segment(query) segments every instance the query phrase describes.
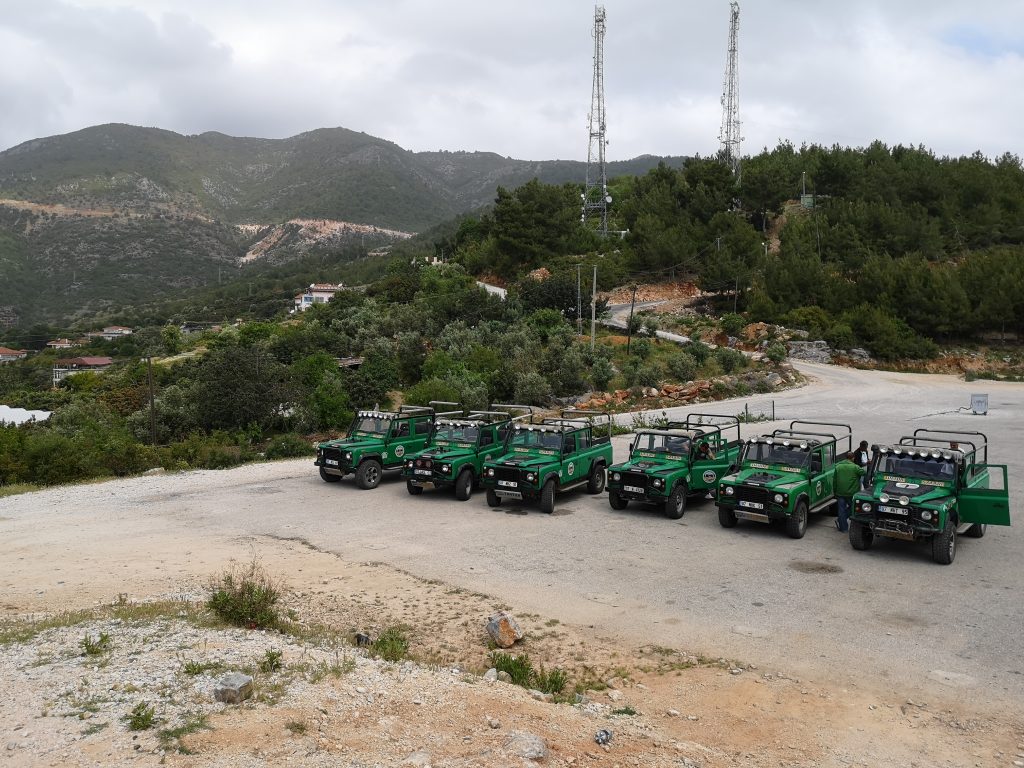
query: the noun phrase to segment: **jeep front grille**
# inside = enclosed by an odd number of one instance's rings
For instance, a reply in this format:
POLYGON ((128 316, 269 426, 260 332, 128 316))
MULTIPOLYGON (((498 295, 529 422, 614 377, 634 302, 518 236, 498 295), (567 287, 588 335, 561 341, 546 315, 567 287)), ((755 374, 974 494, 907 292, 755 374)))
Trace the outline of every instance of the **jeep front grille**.
POLYGON ((518 468, 510 467, 502 467, 500 466, 495 468, 495 478, 499 480, 514 481, 519 481, 520 477, 520 472, 518 468))
POLYGON ((770 499, 770 494, 768 489, 741 485, 736 487, 736 492, 734 498, 738 501, 746 501, 765 505, 761 508, 766 509, 770 499))
POLYGON ((648 484, 648 477, 646 474, 637 472, 624 472, 622 475, 622 484, 646 489, 648 484))

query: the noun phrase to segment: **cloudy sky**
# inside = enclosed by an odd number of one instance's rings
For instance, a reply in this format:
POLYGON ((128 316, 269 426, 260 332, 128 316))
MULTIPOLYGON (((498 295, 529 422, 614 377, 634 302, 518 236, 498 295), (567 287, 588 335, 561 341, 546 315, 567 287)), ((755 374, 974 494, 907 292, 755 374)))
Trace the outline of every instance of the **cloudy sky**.
MULTIPOLYGON (((213 130, 229 134, 278 138, 325 126, 341 126, 386 138, 412 150, 485 150, 524 159, 586 159, 591 86, 593 3, 576 0, 208 0, 0 0, 0 148, 109 121, 154 126, 189 134, 213 130)), ((1020 0, 846 0, 741 0, 739 90, 745 154, 784 140, 861 146, 873 140, 928 146, 939 154, 1024 152, 1024 2, 1020 0)), ((641 154, 710 154, 717 150, 728 25, 728 0, 607 0, 606 75, 609 159, 625 159, 641 154)))

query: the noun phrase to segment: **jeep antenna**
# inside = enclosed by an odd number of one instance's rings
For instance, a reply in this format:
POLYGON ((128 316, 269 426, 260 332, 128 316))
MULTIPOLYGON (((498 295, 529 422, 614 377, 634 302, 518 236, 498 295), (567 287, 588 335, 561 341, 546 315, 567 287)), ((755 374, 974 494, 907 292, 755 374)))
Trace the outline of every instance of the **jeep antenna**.
POLYGON ((718 157, 731 169, 736 184, 740 183, 741 142, 738 97, 738 53, 739 3, 734 0, 730 4, 730 19, 727 61, 721 102, 722 106, 722 119, 719 139, 721 143, 718 157))
POLYGON ((589 117, 589 143, 585 187, 582 196, 581 223, 603 236, 608 235, 608 205, 613 201, 608 192, 605 151, 607 146, 604 83, 604 44, 606 17, 604 6, 595 6, 593 38, 594 38, 592 101, 589 117))

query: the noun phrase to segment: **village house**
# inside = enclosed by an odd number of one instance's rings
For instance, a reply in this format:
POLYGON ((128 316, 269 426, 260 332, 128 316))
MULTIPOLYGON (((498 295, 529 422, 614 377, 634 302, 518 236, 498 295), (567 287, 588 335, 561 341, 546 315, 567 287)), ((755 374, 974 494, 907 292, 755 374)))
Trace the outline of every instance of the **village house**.
POLYGON ((118 326, 107 326, 101 331, 87 333, 85 337, 92 338, 102 338, 107 341, 111 341, 133 334, 133 328, 118 326))
POLYGON ((341 283, 337 284, 312 284, 302 293, 295 296, 293 313, 304 311, 315 304, 320 304, 329 302, 337 292, 344 288, 344 284, 341 283))
POLYGON ((4 363, 11 362, 27 358, 28 352, 24 350, 16 350, 0 346, 0 363, 4 363))
POLYGON ((71 348, 75 345, 70 339, 64 338, 60 338, 58 339, 47 342, 46 347, 52 349, 67 349, 71 348))
POLYGON ((53 385, 56 386, 68 376, 87 371, 102 372, 113 364, 112 357, 88 356, 57 360, 53 368, 53 385))

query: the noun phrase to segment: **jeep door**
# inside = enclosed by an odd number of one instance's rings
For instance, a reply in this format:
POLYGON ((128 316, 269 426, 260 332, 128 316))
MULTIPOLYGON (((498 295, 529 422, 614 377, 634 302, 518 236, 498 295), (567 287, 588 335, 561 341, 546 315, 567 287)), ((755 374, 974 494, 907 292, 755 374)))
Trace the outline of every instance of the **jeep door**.
POLYGON ((716 445, 711 446, 716 458, 701 458, 696 442, 692 448, 689 460, 690 476, 690 490, 697 490, 716 489, 720 478, 726 475, 731 464, 726 442, 721 441, 716 445))
POLYGON ((392 465, 402 462, 405 457, 413 454, 423 449, 429 436, 431 425, 431 416, 422 416, 395 421, 392 425, 384 458, 384 465, 392 465))
POLYGON ((810 457, 810 486, 809 493, 811 501, 810 506, 814 508, 834 496, 834 454, 835 446, 833 442, 816 447, 812 451, 810 457))
POLYGON ((969 464, 965 471, 966 484, 961 488, 958 500, 959 518, 960 523, 999 525, 1010 525, 1007 473, 1007 465, 983 464, 969 464))

